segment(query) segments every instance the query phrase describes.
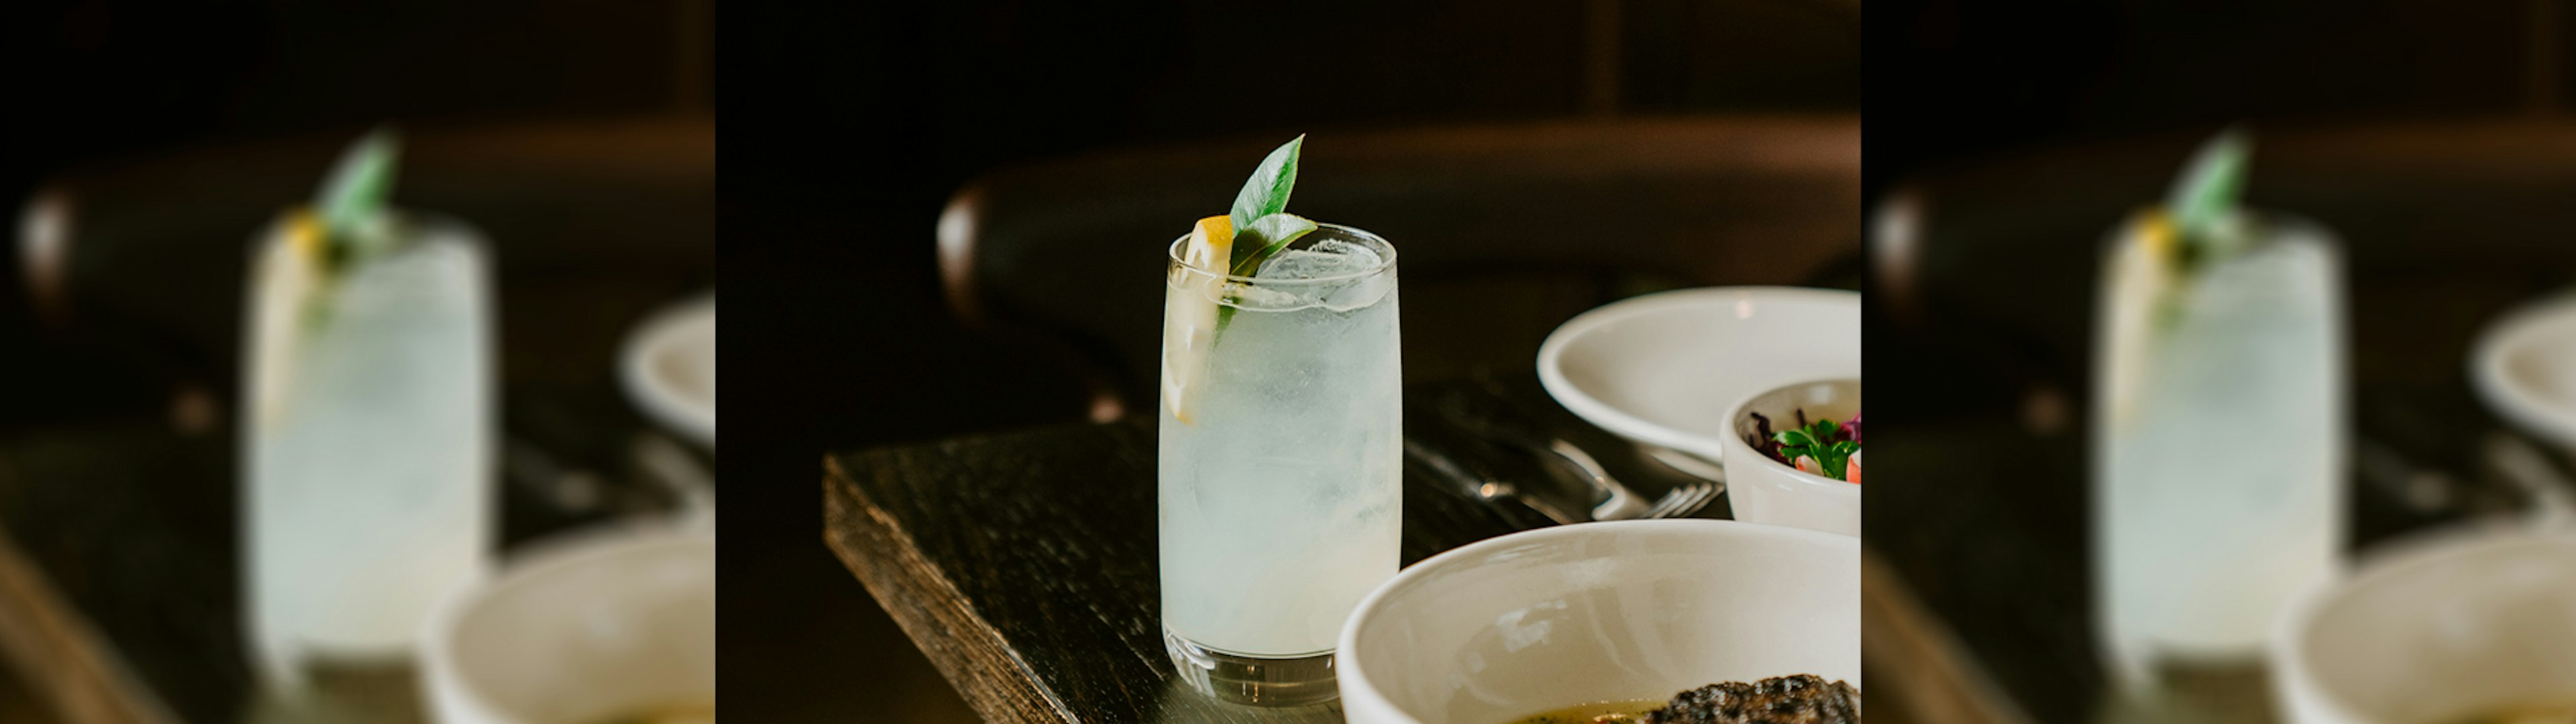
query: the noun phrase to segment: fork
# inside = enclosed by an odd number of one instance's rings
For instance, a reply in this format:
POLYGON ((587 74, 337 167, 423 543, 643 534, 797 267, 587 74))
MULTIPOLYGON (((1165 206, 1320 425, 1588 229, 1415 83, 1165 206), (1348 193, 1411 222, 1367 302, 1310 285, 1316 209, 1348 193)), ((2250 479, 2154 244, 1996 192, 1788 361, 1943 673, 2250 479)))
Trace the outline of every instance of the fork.
POLYGON ((1424 444, 1411 436, 1406 436, 1402 443, 1407 460, 1420 465, 1449 486, 1452 491, 1466 498, 1491 505, 1506 499, 1515 501, 1547 518, 1555 524, 1569 524, 1579 521, 1540 496, 1524 494, 1509 482, 1489 474, 1470 470, 1458 460, 1424 444))
POLYGON ((1690 515, 1706 505, 1721 490, 1717 482, 1691 475, 1691 482, 1678 485, 1651 504, 1643 502, 1642 498, 1607 472, 1590 455, 1566 440, 1550 437, 1544 450, 1568 466, 1569 470, 1587 481, 1597 490, 1606 491, 1607 498, 1593 508, 1593 519, 1597 521, 1676 518, 1690 515))
MULTIPOLYGON (((1604 494, 1604 500, 1592 509, 1592 518, 1596 521, 1633 519, 1644 516, 1651 508, 1642 498, 1611 476, 1587 453, 1563 439, 1549 438, 1543 448, 1549 458, 1565 465, 1568 470, 1591 487, 1604 494)), ((1511 443, 1531 448, 1541 448, 1535 442, 1512 435, 1511 443)))
POLYGON ((1640 517, 1651 519, 1685 517, 1704 507, 1724 490, 1723 482, 1674 465, 1661 455, 1650 452, 1638 457, 1650 460, 1652 465, 1659 465, 1672 472, 1689 480, 1672 488, 1640 517))
POLYGON ((1486 439, 1518 447, 1555 464, 1597 492, 1604 499, 1590 511, 1595 521, 1684 517, 1704 507, 1721 488, 1707 478, 1674 469, 1675 474, 1688 477, 1692 482, 1678 485, 1651 504, 1605 470, 1591 454, 1561 438, 1542 435, 1523 428, 1520 423, 1526 422, 1499 397, 1487 390, 1487 396, 1455 393, 1442 402, 1441 411, 1454 427, 1486 439))

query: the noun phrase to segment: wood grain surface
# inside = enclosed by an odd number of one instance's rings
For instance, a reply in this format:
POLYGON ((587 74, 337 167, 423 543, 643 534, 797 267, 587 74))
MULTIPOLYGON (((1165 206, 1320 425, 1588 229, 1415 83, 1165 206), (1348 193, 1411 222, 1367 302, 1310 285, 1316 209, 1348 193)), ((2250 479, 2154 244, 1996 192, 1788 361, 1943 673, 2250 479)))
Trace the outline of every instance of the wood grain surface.
POLYGON ((64 721, 74 724, 156 724, 180 722, 133 674, 104 639, 47 581, 41 570, 0 533, 0 653, 14 670, 30 677, 30 685, 64 721))
MULTIPOLYGON (((1154 435, 1149 421, 1130 419, 1106 425, 1073 425, 826 456, 824 540, 977 711, 991 722, 1340 722, 1338 704, 1287 710, 1225 704, 1187 690, 1178 681, 1159 640, 1154 435)), ((1865 658, 1877 684, 1868 706, 1890 722, 2030 721, 1993 682, 1988 671, 1881 561, 1870 561, 1863 579, 1865 658)), ((1429 412, 1461 395, 1485 395, 1602 456, 1604 465, 1651 497, 1663 493, 1620 456, 1619 442, 1545 402, 1533 378, 1414 384, 1406 392, 1406 438, 1476 458, 1469 464, 1508 480, 1529 475, 1494 450, 1468 447, 1429 412)), ((1552 524, 1527 508, 1468 502, 1420 467, 1408 465, 1404 485, 1404 563, 1476 540, 1552 524)), ((1695 517, 1728 518, 1722 500, 1695 517)))
POLYGON ((8 620, 10 662, 69 721, 227 721, 240 711, 250 680, 235 626, 238 620, 231 445, 222 435, 181 435, 158 421, 103 423, 0 436, 0 541, 7 549, 0 617, 8 620))
MULTIPOLYGON (((825 462, 825 539, 977 711, 991 721, 1275 722, 1340 721, 1339 705, 1272 709, 1227 704, 1190 692, 1179 683, 1160 639, 1155 510, 1154 441, 1148 423, 1133 420, 1109 425, 1082 425, 830 456, 825 462)), ((1501 516, 1424 484, 1406 485, 1403 556, 1408 563, 1452 547, 1517 530, 1501 516)))
MULTIPOLYGON (((1160 639, 1156 523, 1155 435, 1148 420, 1130 419, 1106 425, 1083 424, 829 455, 824 461, 825 541, 979 713, 991 721, 1128 722, 1338 722, 1339 705, 1276 709, 1224 704, 1180 685, 1160 639)), ((1407 564, 1466 543, 1549 524, 1526 508, 1469 501, 1410 465, 1405 474, 1402 559, 1407 564)), ((1423 393, 1463 388, 1417 385, 1407 391, 1407 436, 1425 432, 1423 393)), ((1534 376, 1527 386, 1497 386, 1533 413, 1534 376)), ((1723 505, 1712 505, 1700 517, 1724 517, 1723 505)), ((1643 495, 1663 493, 1640 482, 1643 495)))

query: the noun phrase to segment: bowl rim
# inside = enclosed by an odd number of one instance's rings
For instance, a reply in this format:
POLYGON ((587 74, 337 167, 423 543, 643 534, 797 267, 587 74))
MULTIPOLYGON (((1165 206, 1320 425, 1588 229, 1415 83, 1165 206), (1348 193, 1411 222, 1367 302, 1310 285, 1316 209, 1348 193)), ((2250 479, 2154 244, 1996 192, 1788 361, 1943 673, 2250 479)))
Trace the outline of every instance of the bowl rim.
POLYGON ((2266 644, 2267 662, 2275 674, 2274 692, 2281 705, 2304 701, 2321 708, 2327 715, 2349 721, 2374 721, 2321 681, 2303 652, 2320 614, 2350 600, 2352 592, 2446 566, 2461 558, 2527 546, 2576 546, 2576 529, 2543 527, 2527 520, 2506 518, 2468 521, 2408 534, 2361 552, 2337 573, 2315 583, 2296 595, 2275 619, 2266 644))
POLYGON ((1588 393, 1565 376, 1561 360, 1568 350, 1606 326, 1628 318, 1726 302, 1847 304, 1857 318, 1863 294, 1858 291, 1824 288, 1785 286, 1719 286, 1667 290, 1624 299, 1577 314, 1551 332, 1539 348, 1537 364, 1541 384, 1550 396, 1583 419, 1627 439, 1696 454, 1723 465, 1723 443, 1703 435, 1653 422, 1625 411, 1588 393))
POLYGON ((711 533, 672 526, 644 525, 608 525, 570 531, 533 543, 503 562, 501 570, 452 589, 439 599, 423 629, 417 666, 424 688, 422 705, 437 708, 450 695, 474 712, 467 720, 478 718, 509 718, 500 715, 512 712, 494 703, 461 667, 453 638, 470 617, 493 599, 560 572, 592 565, 598 561, 687 548, 706 548, 712 556, 718 542, 711 533))
POLYGON ((711 326, 717 317, 716 291, 710 289, 662 304, 630 327, 621 342, 616 363, 621 386, 628 400, 660 428, 675 432, 708 449, 716 448, 716 406, 711 398, 707 406, 694 405, 689 396, 672 389, 652 368, 655 362, 678 346, 696 341, 684 334, 703 317, 711 326))
POLYGON ((1336 644, 1335 669, 1346 713, 1356 704, 1391 713, 1418 724, 1420 720, 1397 705, 1368 678, 1357 657, 1359 631, 1389 595, 1407 587, 1435 571, 1504 549, 1548 543, 1557 539, 1608 535, 1623 531, 1653 530, 1690 532, 1724 538, 1744 536, 1801 539, 1828 547, 1848 549, 1853 560, 1853 576, 1859 575, 1860 538, 1797 527, 1719 519, 1690 519, 1686 518, 1589 522, 1551 526, 1498 536, 1444 551, 1407 566, 1360 601, 1346 621, 1336 644))
POLYGON ((2576 408, 2546 403, 2547 398, 2519 383, 2507 365, 2512 354, 2538 343, 2542 332, 2552 322, 2565 322, 2576 315, 2576 292, 2563 292, 2515 307, 2481 331, 2473 342, 2470 369, 2471 382, 2484 401, 2502 417, 2521 427, 2548 435, 2558 445, 2576 446, 2576 408))
MULTIPOLYGON (((1796 482, 1811 486, 1841 492, 1848 489, 1855 494, 1862 484, 1828 478, 1787 465, 1755 451, 1739 437, 1731 436, 1723 441, 1730 455, 1740 449, 1743 454, 1760 461, 1754 464, 1789 473, 1796 482)), ((1747 405, 1757 398, 1796 387, 1849 381, 1857 386, 1863 380, 1858 377, 1829 377, 1789 383, 1757 392, 1747 396, 1730 407, 1727 416, 1730 425, 1743 417, 1747 405)))

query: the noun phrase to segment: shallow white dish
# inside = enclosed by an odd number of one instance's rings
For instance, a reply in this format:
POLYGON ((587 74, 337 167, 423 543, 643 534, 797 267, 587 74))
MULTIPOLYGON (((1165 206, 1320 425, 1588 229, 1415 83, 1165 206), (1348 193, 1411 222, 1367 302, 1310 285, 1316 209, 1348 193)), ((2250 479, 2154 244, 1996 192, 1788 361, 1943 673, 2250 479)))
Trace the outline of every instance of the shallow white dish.
POLYGON ((514 561, 502 575, 446 598, 427 625, 420 673, 437 719, 445 724, 562 724, 630 714, 647 708, 692 702, 713 704, 716 693, 716 543, 711 533, 658 529, 593 531, 545 544, 514 561))
POLYGON ((1517 533, 1450 550, 1406 569, 1362 602, 1342 629, 1336 664, 1344 714, 1354 724, 1499 724, 1537 713, 1590 702, 1668 698, 1681 691, 1714 683, 1808 673, 1861 686, 1859 541, 1855 537, 1732 521, 1680 519, 1583 523, 1517 533))
POLYGON ((2313 590, 2293 603, 2272 638, 2270 654, 2276 698, 2289 721, 2301 724, 2337 724, 2441 722, 2491 712, 2500 707, 2576 703, 2576 529, 2541 532, 2510 527, 2455 529, 2401 541, 2366 557, 2351 575, 2313 590))
MULTIPOLYGON (((1855 536, 1859 536, 1862 517, 1862 485, 1804 472, 1754 451, 1739 433, 1725 436, 1726 459, 1740 461, 1728 468, 1728 495, 1735 520, 1791 526, 1855 536)), ((1746 412, 1759 412, 1772 419, 1774 433, 1794 425, 1793 410, 1802 409, 1813 419, 1846 420, 1859 412, 1861 383, 1854 379, 1794 383, 1753 395, 1735 405, 1728 414, 1740 433, 1751 432, 1746 412)))
POLYGON ((2576 294, 2567 294, 2517 309, 2486 329, 2474 345, 2470 364, 2473 384, 2488 404, 2503 418, 2566 449, 2576 450, 2576 294))
POLYGON ((697 443, 712 448, 716 437, 716 301, 712 292, 664 307, 645 319, 626 338, 620 360, 620 377, 630 398, 649 418, 697 443))
POLYGON ((1800 380, 1861 377, 1860 295, 1856 292, 1782 287, 1721 287, 1670 291, 1628 299, 1580 314, 1551 333, 1540 349, 1538 364, 1541 381, 1550 395, 1584 420, 1633 441, 1679 450, 1722 463, 1730 407, 1751 394, 1800 380))

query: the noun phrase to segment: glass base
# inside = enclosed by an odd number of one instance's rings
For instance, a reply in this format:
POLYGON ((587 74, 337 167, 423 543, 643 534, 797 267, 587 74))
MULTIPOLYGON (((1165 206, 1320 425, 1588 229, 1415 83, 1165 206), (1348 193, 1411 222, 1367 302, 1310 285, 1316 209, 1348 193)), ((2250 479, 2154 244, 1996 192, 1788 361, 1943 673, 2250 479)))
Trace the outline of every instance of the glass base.
POLYGON ((1260 657, 1225 652, 1191 642, 1165 627, 1163 639, 1181 680, 1193 689, 1225 702, 1270 707, 1289 707, 1326 703, 1339 698, 1332 651, 1292 657, 1260 657))
POLYGON ((2144 677, 2125 681, 2113 680, 2103 691, 2094 720, 2097 724, 2266 724, 2276 720, 2268 669, 2258 653, 2252 656, 2191 658, 2166 656, 2152 662, 2153 669, 2144 677))
POLYGON ((239 720, 245 724, 342 724, 350 722, 372 722, 394 724, 420 724, 428 720, 429 700, 421 686, 421 675, 413 662, 398 659, 391 661, 319 661, 298 663, 295 682, 271 681, 250 695, 239 720))

